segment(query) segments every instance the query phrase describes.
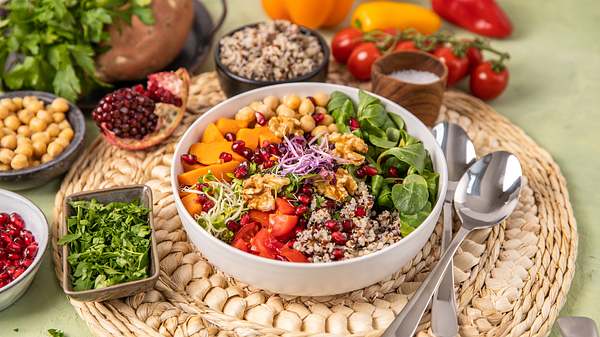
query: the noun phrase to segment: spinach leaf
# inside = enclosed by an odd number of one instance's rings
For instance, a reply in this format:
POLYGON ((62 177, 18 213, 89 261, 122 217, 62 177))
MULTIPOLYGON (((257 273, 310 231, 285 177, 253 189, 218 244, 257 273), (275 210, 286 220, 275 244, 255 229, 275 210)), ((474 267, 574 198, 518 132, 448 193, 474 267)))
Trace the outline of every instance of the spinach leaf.
POLYGON ((396 147, 398 143, 390 140, 381 138, 375 135, 369 135, 368 140, 374 145, 381 148, 388 149, 396 147))
POLYGON ((384 184, 383 188, 382 189, 377 198, 377 205, 382 208, 387 209, 393 209, 394 205, 391 196, 391 189, 388 184, 384 184))
POLYGON ((367 106, 374 104, 380 104, 380 103, 379 99, 375 97, 370 95, 363 90, 359 90, 359 95, 358 93, 359 100, 358 109, 359 117, 361 114, 367 106))
POLYGON ((400 214, 400 224, 401 222, 400 231, 402 236, 405 236, 409 234, 423 223, 432 210, 431 203, 427 202, 423 209, 414 214, 400 214))
POLYGON ((386 135, 388 140, 395 142, 397 145, 401 138, 401 134, 399 129, 393 128, 387 128, 386 131, 386 135))
POLYGON ((386 135, 385 131, 384 131, 375 125, 370 121, 370 120, 367 119, 360 121, 361 129, 369 136, 375 136, 381 138, 387 138, 386 135))
POLYGON ((374 198, 377 198, 383 187, 384 183, 384 177, 380 175, 376 175, 371 178, 371 193, 374 198))
POLYGON ((414 214, 423 208, 428 201, 428 194, 427 183, 423 177, 418 175, 413 174, 406 177, 402 184, 397 184, 392 187, 392 200, 397 210, 402 214, 414 214))
POLYGON ((425 180, 426 180, 428 189, 429 197, 429 201, 433 204, 435 203, 437 196, 438 187, 439 173, 426 170, 422 175, 425 180))
POLYGON ((404 129, 405 123, 403 119, 397 114, 390 112, 388 112, 388 115, 390 119, 394 122, 397 128, 397 129, 402 130, 404 129))
POLYGON ((377 160, 378 165, 385 159, 390 156, 397 158, 398 160, 406 163, 410 166, 415 168, 417 172, 421 173, 424 169, 425 163, 425 158, 427 155, 423 145, 421 142, 413 144, 406 145, 402 147, 397 147, 389 149, 380 154, 377 160))
POLYGON ((352 101, 349 96, 339 91, 335 91, 330 95, 330 99, 328 103, 327 108, 328 111, 331 115, 335 111, 342 108, 346 101, 350 101, 352 105, 353 110, 354 108, 352 101))

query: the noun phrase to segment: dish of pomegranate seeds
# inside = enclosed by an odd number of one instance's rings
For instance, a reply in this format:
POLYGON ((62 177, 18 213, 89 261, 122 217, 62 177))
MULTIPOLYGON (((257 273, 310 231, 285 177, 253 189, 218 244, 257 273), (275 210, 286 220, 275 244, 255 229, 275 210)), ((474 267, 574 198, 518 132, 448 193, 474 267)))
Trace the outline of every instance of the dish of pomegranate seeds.
POLYGON ((38 252, 38 244, 33 234, 29 230, 25 228, 25 222, 19 213, 14 212, 10 213, 1 212, 0 215, 0 289, 12 282, 25 272, 30 267, 38 252))
POLYGON ((439 174, 434 172, 431 157, 421 141, 408 133, 401 116, 389 112, 379 99, 360 90, 357 103, 339 90, 330 94, 320 93, 304 97, 292 94, 281 97, 267 96, 240 109, 233 118, 220 118, 206 127, 199 142, 192 145, 180 159, 184 172, 177 177, 183 205, 200 226, 216 237, 245 252, 271 259, 294 262, 328 262, 354 258, 380 250, 404 238, 426 219, 437 199, 439 174))

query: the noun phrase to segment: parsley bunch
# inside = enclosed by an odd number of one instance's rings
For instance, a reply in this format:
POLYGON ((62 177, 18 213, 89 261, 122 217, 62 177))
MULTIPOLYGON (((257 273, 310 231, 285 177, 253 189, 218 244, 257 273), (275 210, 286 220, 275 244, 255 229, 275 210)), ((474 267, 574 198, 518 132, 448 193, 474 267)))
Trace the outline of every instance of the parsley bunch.
POLYGON ((96 54, 106 49, 110 37, 105 27, 119 19, 129 23, 133 15, 137 15, 144 24, 154 24, 152 12, 150 6, 151 0, 10 0, 5 4, 0 6, 0 13, 3 9, 9 14, 0 21, 0 89, 18 90, 23 89, 33 89, 52 92, 74 102, 81 93, 97 85, 106 85, 96 77, 94 58, 96 54))
POLYGON ((73 288, 77 291, 101 288, 121 283, 142 279, 148 276, 149 262, 150 236, 151 230, 148 219, 149 209, 142 206, 136 201, 130 203, 114 202, 105 205, 94 200, 89 201, 75 201, 70 204, 74 211, 74 215, 67 219, 68 233, 57 241, 59 245, 69 244, 68 264, 70 263, 73 288))

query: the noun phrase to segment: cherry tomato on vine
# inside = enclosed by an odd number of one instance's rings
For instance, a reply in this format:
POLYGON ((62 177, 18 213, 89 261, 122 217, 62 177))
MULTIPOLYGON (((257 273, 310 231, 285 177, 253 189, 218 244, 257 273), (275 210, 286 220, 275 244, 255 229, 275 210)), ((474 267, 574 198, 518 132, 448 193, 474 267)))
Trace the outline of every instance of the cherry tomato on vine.
POLYGON ((502 66, 498 66, 494 67, 491 62, 487 61, 477 66, 471 73, 470 80, 470 90, 475 96, 484 100, 490 100, 496 98, 504 91, 507 86, 509 78, 509 73, 506 67, 502 66), (493 69, 498 68, 500 69, 493 69))
POLYGON ((413 41, 407 41, 400 41, 396 46, 394 49, 396 51, 406 51, 406 50, 410 51, 414 51, 419 50, 413 41))
POLYGON ((349 27, 341 30, 335 34, 332 40, 331 45, 332 54, 336 61, 340 63, 345 64, 353 50, 359 45, 362 41, 363 32, 358 29, 353 27, 349 27))
POLYGON ((349 72, 357 79, 363 81, 369 80, 371 76, 371 69, 373 64, 381 55, 381 53, 374 43, 368 42, 366 43, 362 43, 354 49, 348 60, 347 65, 349 72))
POLYGON ((438 47, 433 54, 448 67, 447 85, 452 86, 466 76, 468 72, 469 68, 469 59, 465 56, 460 57, 455 55, 451 47, 438 47))
POLYGON ((469 47, 466 52, 466 55, 469 62, 469 70, 471 71, 484 61, 482 54, 480 50, 474 47, 469 47))

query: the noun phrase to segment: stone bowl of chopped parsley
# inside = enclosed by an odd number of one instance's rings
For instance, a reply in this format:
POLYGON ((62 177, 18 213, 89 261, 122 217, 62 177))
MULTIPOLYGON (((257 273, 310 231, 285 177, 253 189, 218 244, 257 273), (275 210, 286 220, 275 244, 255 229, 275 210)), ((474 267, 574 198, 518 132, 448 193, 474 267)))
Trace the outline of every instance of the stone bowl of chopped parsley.
POLYGON ((64 199, 64 215, 61 238, 57 241, 62 247, 62 263, 63 275, 62 284, 65 294, 80 301, 101 301, 129 296, 152 289, 159 277, 159 263, 152 216, 152 196, 151 189, 144 185, 130 186, 82 192, 70 195, 64 199))

